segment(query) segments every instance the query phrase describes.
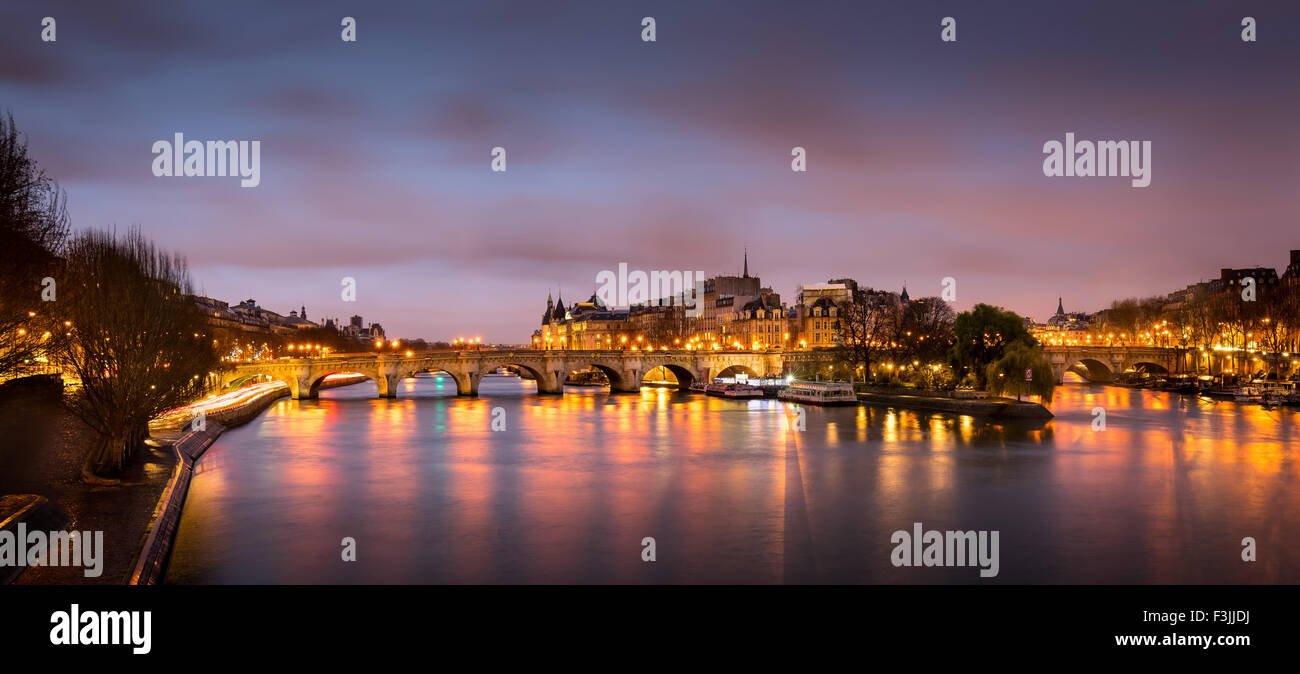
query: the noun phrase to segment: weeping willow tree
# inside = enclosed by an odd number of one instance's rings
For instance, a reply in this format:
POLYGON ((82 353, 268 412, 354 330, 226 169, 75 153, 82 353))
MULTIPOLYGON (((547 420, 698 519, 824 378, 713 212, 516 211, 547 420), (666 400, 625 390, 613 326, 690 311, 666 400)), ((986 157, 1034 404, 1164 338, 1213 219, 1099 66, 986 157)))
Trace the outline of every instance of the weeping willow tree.
POLYGON ((187 266, 182 258, 159 251, 136 229, 120 237, 110 232, 90 230, 74 235, 66 249, 65 264, 56 311, 70 338, 61 354, 62 365, 81 382, 68 401, 69 409, 98 435, 83 467, 83 478, 93 482, 121 471, 148 437, 148 421, 167 410, 190 402, 204 392, 208 374, 220 365, 205 319, 193 300, 187 266))
POLYGON ((1054 374, 1050 363, 1039 347, 1030 346, 1020 342, 1014 342, 1006 346, 1001 357, 986 368, 987 390, 994 395, 1014 394, 1019 402, 1023 395, 1038 395, 1044 403, 1052 402, 1055 386, 1054 374))

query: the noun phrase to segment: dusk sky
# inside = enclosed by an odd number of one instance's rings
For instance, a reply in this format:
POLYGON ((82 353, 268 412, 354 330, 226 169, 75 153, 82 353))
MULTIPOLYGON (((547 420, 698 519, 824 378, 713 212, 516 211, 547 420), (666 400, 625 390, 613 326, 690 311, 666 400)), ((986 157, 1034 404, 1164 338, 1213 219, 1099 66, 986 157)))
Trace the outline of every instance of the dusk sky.
POLYGON ((848 276, 870 286, 937 296, 943 277, 956 278, 958 310, 982 300, 1045 320, 1063 295, 1066 310, 1095 311, 1116 298, 1164 293, 1217 276, 1220 267, 1286 266, 1288 249, 1300 246, 1300 4, 1279 2, 945 3, 905 2, 399 2, 147 3, 138 18, 113 3, 5 1, 0 7, 0 111, 11 111, 35 158, 67 190, 73 227, 139 226, 161 246, 187 255, 198 291, 234 303, 249 297, 282 314, 305 304, 311 320, 360 314, 395 336, 524 343, 538 323, 549 290, 571 302, 591 295, 598 272, 619 267, 737 273, 747 246, 750 270, 792 303, 797 285, 848 276), (1069 132, 1088 140, 1150 140, 1152 184, 1134 189, 1127 178, 1046 178, 1042 145, 1069 132), (154 177, 152 145, 178 132, 193 140, 261 140, 261 185, 242 189, 237 178, 154 177), (940 19, 957 18, 957 42, 940 42, 940 19), (507 148, 508 172, 490 171, 492 147, 507 148), (789 169, 794 145, 808 149, 808 172, 789 169), (1240 40, 1242 16, 1258 20, 1258 42, 1240 40), (357 43, 339 39, 344 15, 358 20, 357 43), (341 278, 357 279, 357 303, 340 301, 341 278), (643 16, 657 19, 657 42, 641 42, 643 16), (44 16, 57 20, 57 42, 39 39, 44 16))

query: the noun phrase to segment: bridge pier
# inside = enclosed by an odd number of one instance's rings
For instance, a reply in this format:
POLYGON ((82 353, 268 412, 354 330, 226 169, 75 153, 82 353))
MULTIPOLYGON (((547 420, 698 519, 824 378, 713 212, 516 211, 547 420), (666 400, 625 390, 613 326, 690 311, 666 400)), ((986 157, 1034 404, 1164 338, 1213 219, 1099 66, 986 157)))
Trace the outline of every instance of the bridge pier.
POLYGON ((563 394, 563 383, 567 377, 567 370, 555 370, 550 372, 540 373, 537 379, 537 388, 539 394, 563 394))
POLYGON ((457 386, 458 395, 463 396, 478 396, 479 376, 476 372, 469 372, 460 376, 454 376, 457 386))
POLYGON ((379 398, 397 398, 397 391, 401 377, 397 375, 389 374, 376 376, 375 381, 378 387, 379 398))
POLYGON ((611 392, 630 393, 639 393, 641 384, 641 380, 640 371, 636 369, 621 371, 618 383, 611 382, 611 392))
POLYGON ((317 397, 317 392, 313 390, 311 377, 294 377, 286 380, 290 387, 291 398, 295 400, 314 399, 317 397))

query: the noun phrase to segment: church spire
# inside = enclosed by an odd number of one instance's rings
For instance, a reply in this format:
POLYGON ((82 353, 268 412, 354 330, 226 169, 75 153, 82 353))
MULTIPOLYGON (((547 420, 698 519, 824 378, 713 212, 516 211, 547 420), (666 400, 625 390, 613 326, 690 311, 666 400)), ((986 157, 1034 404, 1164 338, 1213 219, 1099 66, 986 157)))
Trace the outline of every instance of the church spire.
POLYGON ((748 278, 749 276, 747 260, 747 246, 744 250, 744 261, 743 274, 743 278, 748 278))
POLYGON ((1066 312, 1063 311, 1062 297, 1058 296, 1058 307, 1056 311, 1056 315, 1062 315, 1066 312))

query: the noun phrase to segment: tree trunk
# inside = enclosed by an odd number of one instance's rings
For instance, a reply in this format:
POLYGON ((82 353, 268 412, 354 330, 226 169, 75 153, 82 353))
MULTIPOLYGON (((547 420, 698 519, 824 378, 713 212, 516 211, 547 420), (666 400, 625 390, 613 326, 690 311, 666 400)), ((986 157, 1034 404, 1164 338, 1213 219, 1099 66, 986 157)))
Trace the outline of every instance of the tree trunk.
POLYGON ((122 454, 123 458, 123 463, 135 457, 143 447, 145 442, 150 436, 147 422, 139 422, 132 425, 125 438, 123 450, 122 454))
POLYGON ((123 463, 121 455, 125 440, 124 436, 116 435, 114 436, 99 436, 88 453, 82 469, 82 477, 83 481, 94 484, 116 484, 119 480, 103 476, 106 472, 121 470, 123 463))

